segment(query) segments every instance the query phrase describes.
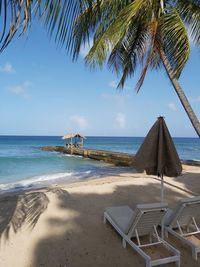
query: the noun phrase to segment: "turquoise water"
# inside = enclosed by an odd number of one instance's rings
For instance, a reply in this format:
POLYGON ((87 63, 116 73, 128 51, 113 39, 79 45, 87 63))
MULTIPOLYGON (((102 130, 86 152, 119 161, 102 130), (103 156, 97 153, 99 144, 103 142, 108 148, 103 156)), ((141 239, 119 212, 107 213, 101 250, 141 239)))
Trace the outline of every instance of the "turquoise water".
MULTIPOLYGON (((96 161, 75 156, 59 154, 59 153, 46 152, 39 149, 42 146, 46 146, 63 145, 63 140, 57 136, 50 137, 22 136, 0 136, 0 191, 11 190, 15 190, 24 188, 35 187, 65 181, 73 181, 96 177, 108 174, 110 172, 120 171, 120 168, 109 165, 102 162, 96 161)), ((88 148, 108 150, 135 154, 142 142, 144 138, 136 137, 87 137, 84 146, 88 148)), ((181 159, 197 160, 200 161, 200 140, 197 138, 175 138, 174 141, 179 155, 181 159)))

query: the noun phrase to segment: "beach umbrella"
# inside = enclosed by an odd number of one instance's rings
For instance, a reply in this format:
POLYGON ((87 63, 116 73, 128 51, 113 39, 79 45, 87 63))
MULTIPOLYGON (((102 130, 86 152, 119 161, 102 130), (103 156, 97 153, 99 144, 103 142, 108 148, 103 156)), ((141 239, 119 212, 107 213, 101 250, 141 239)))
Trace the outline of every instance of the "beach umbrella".
POLYGON ((134 158, 134 167, 139 171, 146 171, 147 175, 156 175, 161 178, 161 202, 164 198, 164 194, 163 177, 165 175, 171 177, 176 177, 180 175, 182 170, 182 166, 179 157, 172 139, 163 117, 159 117, 148 133, 141 146, 136 154, 134 158))

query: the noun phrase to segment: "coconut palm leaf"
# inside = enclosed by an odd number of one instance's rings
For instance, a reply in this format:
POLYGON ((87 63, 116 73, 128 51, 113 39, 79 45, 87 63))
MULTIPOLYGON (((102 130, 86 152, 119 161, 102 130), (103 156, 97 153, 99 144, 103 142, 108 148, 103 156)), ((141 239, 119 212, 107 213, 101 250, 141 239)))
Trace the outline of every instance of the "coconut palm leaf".
POLYGON ((149 40, 148 45, 146 49, 146 55, 145 64, 140 75, 140 77, 136 85, 136 91, 138 92, 140 89, 143 83, 148 69, 149 69, 150 65, 155 64, 155 62, 154 58, 157 51, 157 47, 159 47, 155 44, 157 43, 158 27, 158 20, 155 19, 155 20, 151 22, 148 26, 148 34, 149 40))
POLYGON ((186 28, 183 22, 176 9, 172 9, 167 13, 162 16, 159 27, 161 42, 161 47, 162 45, 167 56, 174 73, 176 77, 179 77, 183 68, 189 57, 190 51, 190 45, 188 36, 186 28))
POLYGON ((182 19, 187 26, 188 24, 188 30, 190 34, 192 41, 198 45, 200 44, 200 1, 198 0, 192 0, 194 1, 188 0, 178 0, 177 3, 177 9, 182 19))
POLYGON ((18 31, 20 36, 31 26, 32 16, 42 19, 50 34, 51 35, 56 32, 55 39, 59 45, 63 46, 65 43, 65 46, 69 51, 72 47, 72 40, 73 26, 75 19, 85 8, 85 7, 90 8, 93 1, 91 0, 69 0, 65 1, 59 0, 44 0, 46 1, 38 0, 0 0, 0 14, 1 18, 0 45, 0 51, 2 52, 7 46, 13 38, 18 31))
POLYGON ((140 24, 137 26, 133 24, 134 25, 130 25, 130 27, 125 37, 116 44, 112 50, 110 55, 108 59, 108 64, 110 68, 111 68, 118 73, 122 72, 122 76, 119 82, 118 87, 119 88, 123 88, 125 82, 127 77, 133 75, 135 71, 137 66, 142 63, 144 56, 145 51, 145 47, 147 42, 148 33, 146 29, 143 27, 145 25, 140 24))
POLYGON ((108 55, 113 48, 117 46, 117 43, 121 42, 125 38, 126 40, 126 35, 130 29, 130 25, 137 24, 138 22, 134 20, 137 18, 137 13, 141 16, 145 17, 146 11, 144 1, 138 0, 133 1, 125 7, 123 7, 121 11, 119 10, 114 10, 118 12, 110 18, 106 17, 105 19, 102 19, 96 30, 97 34, 94 35, 94 43, 88 54, 86 58, 86 63, 94 67, 98 65, 101 67, 106 60, 108 55))

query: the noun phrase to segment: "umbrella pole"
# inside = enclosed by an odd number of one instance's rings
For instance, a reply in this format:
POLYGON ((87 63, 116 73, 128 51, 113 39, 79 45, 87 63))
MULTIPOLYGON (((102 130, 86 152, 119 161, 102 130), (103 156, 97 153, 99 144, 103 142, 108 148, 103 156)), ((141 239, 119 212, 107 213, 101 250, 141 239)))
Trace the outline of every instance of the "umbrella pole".
POLYGON ((162 173, 160 177, 161 179, 161 202, 164 202, 164 184, 163 175, 162 173))

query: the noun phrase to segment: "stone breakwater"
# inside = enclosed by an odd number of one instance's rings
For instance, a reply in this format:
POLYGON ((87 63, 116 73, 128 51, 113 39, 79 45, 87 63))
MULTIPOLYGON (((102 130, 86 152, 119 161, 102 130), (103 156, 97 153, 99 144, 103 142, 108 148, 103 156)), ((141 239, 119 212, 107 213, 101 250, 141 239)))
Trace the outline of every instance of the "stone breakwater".
POLYGON ((134 157, 135 156, 130 154, 124 153, 114 152, 102 150, 89 149, 83 148, 75 148, 77 147, 70 148, 58 146, 46 146, 41 148, 41 149, 45 151, 56 152, 67 154, 77 155, 96 160, 102 161, 118 166, 124 166, 133 167, 134 157))
MULTIPOLYGON (((134 155, 126 153, 115 152, 102 150, 89 149, 85 148, 79 148, 75 147, 69 148, 61 146, 45 146, 41 148, 41 149, 45 151, 56 152, 67 154, 77 155, 92 159, 106 162, 117 166, 134 167, 134 155)), ((189 160, 180 161, 182 162, 182 164, 200 167, 200 162, 198 161, 189 160)))

